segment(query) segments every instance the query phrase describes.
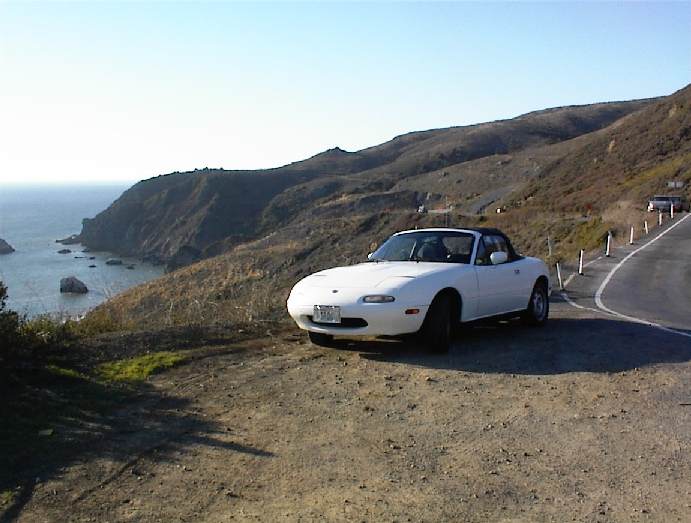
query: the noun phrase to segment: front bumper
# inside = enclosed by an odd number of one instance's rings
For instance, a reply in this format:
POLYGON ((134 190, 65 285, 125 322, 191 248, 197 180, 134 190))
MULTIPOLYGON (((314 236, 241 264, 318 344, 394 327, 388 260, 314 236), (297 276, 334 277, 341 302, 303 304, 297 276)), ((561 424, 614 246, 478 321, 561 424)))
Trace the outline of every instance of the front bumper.
POLYGON ((342 318, 363 318, 368 324, 363 327, 345 327, 337 324, 331 325, 314 323, 311 318, 315 304, 291 298, 286 305, 289 313, 300 329, 334 335, 357 336, 397 335, 417 332, 421 327, 429 306, 402 304, 396 302, 376 304, 352 303, 319 303, 319 305, 340 305, 342 318), (405 314, 406 310, 412 308, 420 310, 417 314, 405 314))

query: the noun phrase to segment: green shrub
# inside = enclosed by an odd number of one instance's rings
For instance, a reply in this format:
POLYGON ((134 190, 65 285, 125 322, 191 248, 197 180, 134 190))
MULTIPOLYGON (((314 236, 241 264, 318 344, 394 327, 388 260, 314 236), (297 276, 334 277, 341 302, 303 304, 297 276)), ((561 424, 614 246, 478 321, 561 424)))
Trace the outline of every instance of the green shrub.
POLYGON ((21 336, 19 331, 20 325, 20 319, 17 313, 13 311, 6 310, 7 290, 4 284, 0 281, 0 359, 6 361, 14 357, 19 348, 21 336))
POLYGON ((34 318, 21 320, 19 326, 19 332, 23 348, 28 349, 39 349, 46 346, 54 346, 63 345, 68 342, 73 340, 75 336, 71 325, 72 321, 62 321, 58 318, 48 315, 42 315, 34 318))
POLYGON ((64 346, 76 337, 69 322, 62 321, 58 318, 46 315, 30 319, 19 315, 15 312, 7 309, 6 305, 7 297, 7 287, 0 281, 0 360, 3 368, 14 368, 20 361, 23 367, 29 363, 36 363, 36 358, 41 355, 41 349, 64 346))
POLYGON ((53 315, 43 315, 31 318, 27 318, 7 309, 7 288, 0 280, 0 367, 5 369, 14 368, 21 362, 21 366, 32 366, 47 355, 47 349, 58 349, 69 345, 81 338, 126 329, 126 324, 118 317, 113 315, 110 310, 102 309, 97 309, 79 321, 61 318, 53 315))
POLYGON ((16 496, 16 492, 12 490, 3 490, 5 491, 0 491, 0 508, 4 507, 5 505, 9 505, 12 503, 16 496))

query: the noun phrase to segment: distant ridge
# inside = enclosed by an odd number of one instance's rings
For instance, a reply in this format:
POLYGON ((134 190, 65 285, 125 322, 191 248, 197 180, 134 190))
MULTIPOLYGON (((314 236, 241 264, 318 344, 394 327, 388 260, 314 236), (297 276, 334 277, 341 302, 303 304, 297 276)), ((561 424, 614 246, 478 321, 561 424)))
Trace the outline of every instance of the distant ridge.
MULTIPOLYGON (((93 219, 84 220, 80 240, 89 247, 167 263, 173 268, 226 251, 236 245, 260 237, 320 200, 339 193, 354 194, 379 193, 393 190, 410 191, 407 187, 395 187, 401 181, 482 158, 563 142, 603 128, 620 118, 650 104, 650 99, 558 108, 533 112, 513 119, 474 125, 414 132, 399 136, 386 143, 354 152, 335 147, 305 160, 277 168, 253 171, 233 171, 210 169, 164 175, 137 183, 108 208, 93 219)), ((414 208, 416 198, 427 198, 426 194, 388 196, 384 198, 414 208)))

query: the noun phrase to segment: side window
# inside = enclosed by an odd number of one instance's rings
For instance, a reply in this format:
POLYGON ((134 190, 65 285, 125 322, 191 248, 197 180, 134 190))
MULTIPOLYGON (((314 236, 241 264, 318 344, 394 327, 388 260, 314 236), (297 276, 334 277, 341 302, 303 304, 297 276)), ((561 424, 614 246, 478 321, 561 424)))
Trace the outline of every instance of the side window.
POLYGON ((508 256, 510 253, 508 247, 504 238, 500 236, 491 236, 494 247, 494 250, 491 252, 506 252, 508 256))
POLYGON ((492 235, 488 235, 481 238, 476 259, 476 265, 491 265, 490 255, 494 252, 506 252, 509 257, 509 261, 511 261, 509 248, 504 238, 500 236, 492 235))
POLYGON ((466 236, 447 236, 442 239, 442 242, 447 251, 447 260, 456 263, 470 263, 470 257, 471 257, 474 240, 472 236, 464 235, 466 236))
POLYGON ((479 239, 475 265, 490 265, 490 260, 489 258, 491 251, 489 251, 485 242, 487 238, 483 236, 479 239))

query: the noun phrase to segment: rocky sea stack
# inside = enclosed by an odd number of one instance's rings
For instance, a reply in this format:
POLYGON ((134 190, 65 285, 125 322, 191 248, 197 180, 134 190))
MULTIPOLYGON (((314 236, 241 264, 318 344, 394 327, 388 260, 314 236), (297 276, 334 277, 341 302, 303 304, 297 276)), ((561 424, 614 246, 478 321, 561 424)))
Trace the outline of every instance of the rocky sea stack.
POLYGON ((68 277, 60 279, 60 292, 65 293, 84 294, 88 293, 88 289, 86 285, 80 280, 73 276, 68 277))
POLYGON ((0 238, 0 255, 9 254, 16 251, 15 250, 15 249, 4 240, 0 238))

